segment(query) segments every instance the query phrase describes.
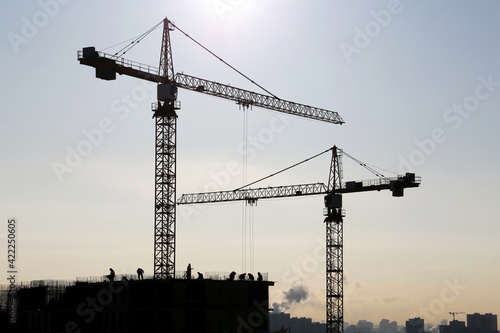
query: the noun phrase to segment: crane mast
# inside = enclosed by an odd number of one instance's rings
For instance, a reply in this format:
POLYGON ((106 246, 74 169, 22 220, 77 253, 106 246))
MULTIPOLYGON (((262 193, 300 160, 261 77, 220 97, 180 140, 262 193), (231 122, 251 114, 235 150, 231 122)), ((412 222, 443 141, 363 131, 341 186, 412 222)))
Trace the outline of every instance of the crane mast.
POLYGON ((395 197, 403 196, 404 189, 418 187, 420 183, 420 177, 415 177, 414 173, 407 173, 403 176, 360 181, 342 182, 343 175, 342 160, 343 151, 335 146, 331 148, 332 154, 328 184, 318 183, 270 187, 252 189, 246 188, 230 191, 207 192, 203 193, 183 194, 178 200, 177 204, 188 204, 211 203, 244 200, 248 202, 254 202, 260 199, 265 199, 314 195, 324 194, 324 221, 326 228, 326 320, 328 333, 343 333, 343 323, 344 319, 343 310, 343 220, 345 213, 342 207, 342 194, 372 191, 390 190, 395 197))
POLYGON ((154 248, 154 276, 159 279, 174 278, 175 274, 175 248, 176 216, 176 137, 177 111, 181 106, 177 101, 177 90, 175 84, 170 35, 171 25, 165 17, 163 28, 163 37, 158 76, 165 78, 165 83, 158 83, 158 102, 152 106, 156 125, 155 132, 155 221, 154 248))
POLYGON ((326 316, 327 332, 343 333, 343 223, 342 196, 336 192, 342 188, 342 166, 341 157, 342 151, 333 146, 328 186, 329 193, 325 196, 325 217, 324 221, 326 228, 326 316))

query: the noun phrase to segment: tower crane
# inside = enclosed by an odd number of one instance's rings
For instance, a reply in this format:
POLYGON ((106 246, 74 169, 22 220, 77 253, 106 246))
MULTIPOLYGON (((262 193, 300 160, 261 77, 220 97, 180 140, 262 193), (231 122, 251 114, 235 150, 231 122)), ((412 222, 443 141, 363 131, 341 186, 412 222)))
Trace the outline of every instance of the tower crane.
POLYGON ((90 66, 95 68, 96 77, 105 80, 115 80, 117 73, 157 83, 157 101, 151 105, 156 124, 155 145, 155 206, 154 255, 154 278, 163 279, 175 277, 176 202, 176 134, 177 112, 180 108, 180 103, 177 99, 178 87, 234 101, 245 108, 254 106, 291 115, 312 119, 334 124, 340 124, 345 123, 337 112, 288 101, 278 98, 267 91, 269 95, 254 92, 180 73, 174 73, 170 32, 176 29, 192 39, 172 22, 166 18, 163 21, 163 35, 159 66, 158 68, 122 58, 118 56, 96 51, 95 47, 86 47, 77 53, 77 57, 80 64, 90 66))
POLYGON ((449 315, 450 313, 453 317, 453 321, 455 321, 455 315, 458 314, 463 314, 466 312, 449 312, 449 315))
POLYGON ((326 297, 327 333, 343 333, 343 220, 345 213, 342 207, 342 194, 371 191, 390 190, 395 197, 402 197, 406 188, 414 188, 420 185, 420 177, 416 177, 414 173, 406 173, 405 175, 391 178, 380 178, 371 180, 342 182, 343 173, 342 162, 342 150, 335 146, 322 153, 332 150, 332 154, 328 184, 317 183, 260 188, 242 188, 231 191, 223 191, 187 194, 183 194, 178 200, 177 204, 192 204, 211 203, 243 200, 253 203, 260 199, 307 196, 320 194, 324 195, 324 211, 326 230, 326 297))

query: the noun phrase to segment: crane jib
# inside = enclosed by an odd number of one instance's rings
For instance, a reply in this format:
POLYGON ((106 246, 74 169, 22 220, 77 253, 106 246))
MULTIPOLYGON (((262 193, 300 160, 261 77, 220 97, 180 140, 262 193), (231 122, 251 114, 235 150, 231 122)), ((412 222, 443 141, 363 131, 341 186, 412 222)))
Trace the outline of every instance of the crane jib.
POLYGON ((178 87, 232 100, 245 107, 254 106, 285 113, 336 124, 343 124, 344 122, 337 112, 297 103, 262 94, 220 83, 199 78, 181 73, 175 74, 175 83, 178 87))

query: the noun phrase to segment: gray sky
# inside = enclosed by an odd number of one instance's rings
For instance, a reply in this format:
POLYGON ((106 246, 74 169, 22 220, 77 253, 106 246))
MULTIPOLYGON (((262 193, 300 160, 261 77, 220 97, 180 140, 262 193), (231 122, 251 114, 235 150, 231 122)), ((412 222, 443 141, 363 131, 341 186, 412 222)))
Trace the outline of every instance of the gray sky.
MULTIPOLYGON (((500 80, 498 36, 500 4, 492 1, 314 1, 208 0, 166 1, 78 1, 46 0, 1 2, 2 109, 0 113, 0 219, 18 218, 19 280, 65 279, 106 274, 111 266, 118 273, 133 273, 138 266, 153 274, 154 128, 150 104, 156 100, 155 86, 123 75, 111 83, 96 79, 92 68, 78 64, 76 51, 89 45, 113 54, 119 47, 105 49, 141 34, 168 16, 175 24, 278 97, 339 112, 346 123, 341 126, 286 116, 255 108, 248 112, 249 151, 246 180, 258 179, 336 145, 362 161, 396 173, 414 171, 423 178, 421 188, 407 190, 404 198, 392 198, 390 192, 351 194, 344 196, 345 219, 344 224, 345 316, 346 321, 391 319, 401 323, 411 316, 423 316, 428 323, 450 318, 449 311, 499 313, 500 247, 496 207, 499 162, 497 126, 499 122, 500 80), (60 164, 68 167, 61 173, 53 167, 60 164)), ((262 201, 249 214, 241 203, 179 207, 177 223, 176 269, 183 271, 189 262, 199 272, 243 270, 242 221, 253 221, 253 252, 247 242, 246 272, 250 270, 249 253, 253 253, 253 267, 278 283, 271 289, 271 302, 282 302, 283 292, 299 284, 307 289, 308 297, 290 308, 292 315, 325 320, 325 297, 323 200, 319 197, 262 201)), ((232 102, 181 90, 178 126, 178 195, 209 189, 233 189, 244 184, 242 152, 244 113, 232 102)), ((237 75, 175 30, 172 39, 175 71, 260 92, 259 88, 237 75)), ((260 186, 327 182, 330 156, 326 155, 268 181, 260 186)), ((162 31, 156 30, 124 56, 129 59, 158 67, 162 31)), ((344 180, 364 180, 375 176, 344 157, 344 180)), ((5 227, 1 227, 0 240, 6 254, 5 227)), ((6 268, 6 255, 1 256, 0 263, 6 268)))

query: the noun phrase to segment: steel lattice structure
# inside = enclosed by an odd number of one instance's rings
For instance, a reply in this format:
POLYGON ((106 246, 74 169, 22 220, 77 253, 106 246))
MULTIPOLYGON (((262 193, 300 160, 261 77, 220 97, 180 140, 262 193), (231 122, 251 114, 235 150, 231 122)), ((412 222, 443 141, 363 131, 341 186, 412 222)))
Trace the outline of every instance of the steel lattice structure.
POLYGON ((251 189, 244 189, 236 191, 228 191, 208 192, 189 194, 183 194, 176 203, 180 204, 190 204, 216 202, 226 202, 242 200, 260 199, 282 197, 292 197, 309 195, 324 194, 328 193, 327 186, 322 183, 313 183, 311 184, 306 184, 286 186, 270 187, 251 189))
POLYGON ((178 106, 176 90, 170 88, 175 84, 170 35, 171 28, 169 20, 165 19, 163 23, 163 37, 158 75, 166 80, 166 86, 168 93, 158 93, 158 102, 153 105, 152 109, 154 113, 156 126, 155 135, 155 219, 154 244, 154 277, 160 279, 175 278, 175 245, 176 223, 176 137, 177 114, 178 106))
POLYGON ((175 232, 176 210, 176 126, 177 116, 174 109, 172 115, 160 115, 161 109, 157 105, 152 107, 156 114, 156 121, 155 186, 155 223, 154 246, 154 272, 155 278, 161 279, 172 278, 175 276, 175 232))
POLYGON ((158 76, 168 79, 163 83, 171 83, 171 84, 175 82, 175 74, 173 64, 173 58, 172 53, 170 33, 173 29, 169 20, 166 17, 163 22, 163 30, 162 45, 160 57, 158 76))
POLYGON ((188 75, 181 73, 177 73, 175 77, 176 85, 181 88, 192 90, 234 101, 238 104, 247 107, 254 106, 285 113, 310 119, 323 121, 335 124, 343 124, 344 122, 337 112, 327 110, 293 102, 262 94, 207 80, 188 75))

